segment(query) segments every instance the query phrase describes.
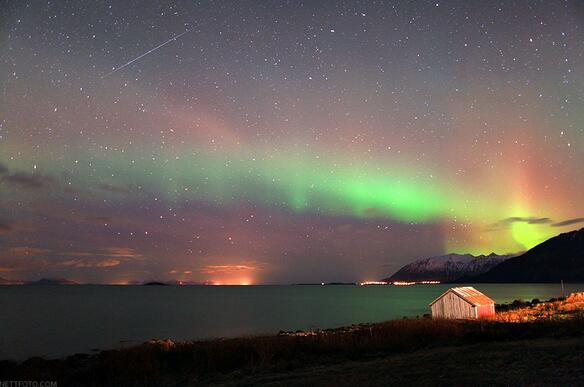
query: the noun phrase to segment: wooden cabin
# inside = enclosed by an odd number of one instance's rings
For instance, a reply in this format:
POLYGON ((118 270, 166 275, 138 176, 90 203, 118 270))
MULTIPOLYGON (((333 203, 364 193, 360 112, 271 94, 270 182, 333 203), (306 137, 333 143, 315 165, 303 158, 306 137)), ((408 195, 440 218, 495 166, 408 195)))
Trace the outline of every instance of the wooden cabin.
POLYGON ((494 316, 495 312, 494 301, 479 291, 472 287, 456 287, 448 290, 440 296, 430 303, 432 314, 432 318, 461 319, 476 319, 494 316))

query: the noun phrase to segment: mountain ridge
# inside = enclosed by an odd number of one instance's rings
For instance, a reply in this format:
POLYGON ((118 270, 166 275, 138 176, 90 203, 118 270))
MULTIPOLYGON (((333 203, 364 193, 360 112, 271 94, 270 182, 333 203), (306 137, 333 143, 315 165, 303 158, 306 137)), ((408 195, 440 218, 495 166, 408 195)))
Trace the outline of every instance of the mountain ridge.
POLYGON ((452 253, 448 254, 420 259, 405 265, 389 277, 382 280, 386 282, 403 281, 425 281, 430 280, 446 282, 455 280, 461 277, 468 276, 472 276, 484 273, 504 261, 515 255, 498 255, 494 253, 475 256, 471 254, 462 254, 452 253))
POLYGON ((532 283, 544 283, 564 281, 584 281, 584 228, 560 234, 545 241, 522 254, 508 260, 479 275, 463 278, 466 282, 505 283, 515 283, 519 282, 532 283))

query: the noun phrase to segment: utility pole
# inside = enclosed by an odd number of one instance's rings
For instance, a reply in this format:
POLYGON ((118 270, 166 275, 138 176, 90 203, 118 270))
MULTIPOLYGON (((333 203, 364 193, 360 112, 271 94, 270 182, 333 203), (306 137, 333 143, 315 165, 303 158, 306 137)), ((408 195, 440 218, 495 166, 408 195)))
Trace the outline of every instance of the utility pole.
POLYGON ((563 280, 561 280, 562 297, 563 298, 565 297, 564 286, 563 280))

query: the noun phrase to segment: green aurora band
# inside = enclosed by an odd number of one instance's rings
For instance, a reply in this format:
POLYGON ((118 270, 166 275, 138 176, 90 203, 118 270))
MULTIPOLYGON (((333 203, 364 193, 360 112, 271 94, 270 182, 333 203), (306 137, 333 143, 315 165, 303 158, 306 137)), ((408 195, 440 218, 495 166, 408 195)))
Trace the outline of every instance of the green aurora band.
MULTIPOLYGON (((68 187, 84 192, 100 189, 105 186, 119 187, 109 192, 100 191, 95 198, 107 193, 109 202, 118 203, 153 197, 172 203, 198 201, 219 207, 227 207, 242 204, 279 208, 296 214, 309 213, 320 215, 352 217, 366 219, 390 219, 402 222, 421 223, 449 222, 472 223, 480 228, 510 216, 529 216, 526 208, 502 208, 495 198, 485 198, 480 193, 429 173, 427 168, 416 168, 410 164, 386 161, 383 165, 357 161, 332 161, 312 154, 282 153, 273 154, 257 152, 195 150, 191 149, 171 152, 160 152, 155 156, 144 151, 130 150, 108 152, 70 152, 57 164, 36 159, 40 167, 35 173, 58 176, 66 171, 68 187), (132 193, 123 196, 124 190, 132 193), (50 165, 50 171, 42 167, 50 165)), ((501 253, 530 248, 551 236, 554 230, 538 224, 517 223, 501 234, 492 234, 489 241, 483 239, 479 244, 446 245, 447 252, 484 253, 495 251, 501 253)), ((6 163, 13 172, 30 168, 23 160, 6 163)))
POLYGON ((211 152, 197 152, 184 156, 163 157, 163 162, 144 158, 138 162, 134 162, 127 156, 92 161, 93 180, 99 171, 106 172, 97 178, 105 183, 130 185, 174 202, 186 199, 200 200, 220 206, 226 206, 238 203, 254 203, 284 208, 295 213, 308 213, 365 218, 389 218, 404 222, 426 222, 455 217, 465 218, 486 216, 493 209, 489 206, 466 200, 460 189, 455 189, 449 184, 439 184, 437 179, 425 174, 412 173, 412 168, 394 166, 374 167, 334 163, 318 158, 293 155, 257 157, 218 154, 211 152))

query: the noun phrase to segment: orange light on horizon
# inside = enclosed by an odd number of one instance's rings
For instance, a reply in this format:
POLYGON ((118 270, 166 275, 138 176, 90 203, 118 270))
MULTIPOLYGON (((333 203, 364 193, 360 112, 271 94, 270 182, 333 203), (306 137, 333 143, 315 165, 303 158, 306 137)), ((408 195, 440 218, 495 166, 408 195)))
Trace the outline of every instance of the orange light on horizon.
POLYGON ((207 265, 200 269, 199 272, 208 278, 205 282, 215 285, 235 285, 242 286, 253 285, 255 282, 255 275, 256 271, 262 270, 262 264, 252 260, 247 259, 234 263, 230 262, 225 264, 222 259, 217 259, 214 265, 207 265))
POLYGON ((217 281, 218 280, 208 280, 204 281, 205 286, 206 285, 215 286, 246 286, 253 285, 253 281, 251 279, 247 278, 243 278, 239 279, 232 279, 234 280, 229 279, 217 281))
POLYGON ((375 285, 387 285, 406 286, 418 284, 440 284, 441 282, 437 280, 425 280, 421 281, 396 281, 392 282, 382 281, 365 281, 358 283, 362 286, 375 285))
POLYGON ((361 286, 372 285, 388 285, 389 283, 390 282, 380 281, 364 281, 360 283, 361 286))
POLYGON ((125 280, 121 279, 123 280, 117 280, 111 281, 107 284, 112 285, 129 285, 131 284, 129 280, 125 280))

